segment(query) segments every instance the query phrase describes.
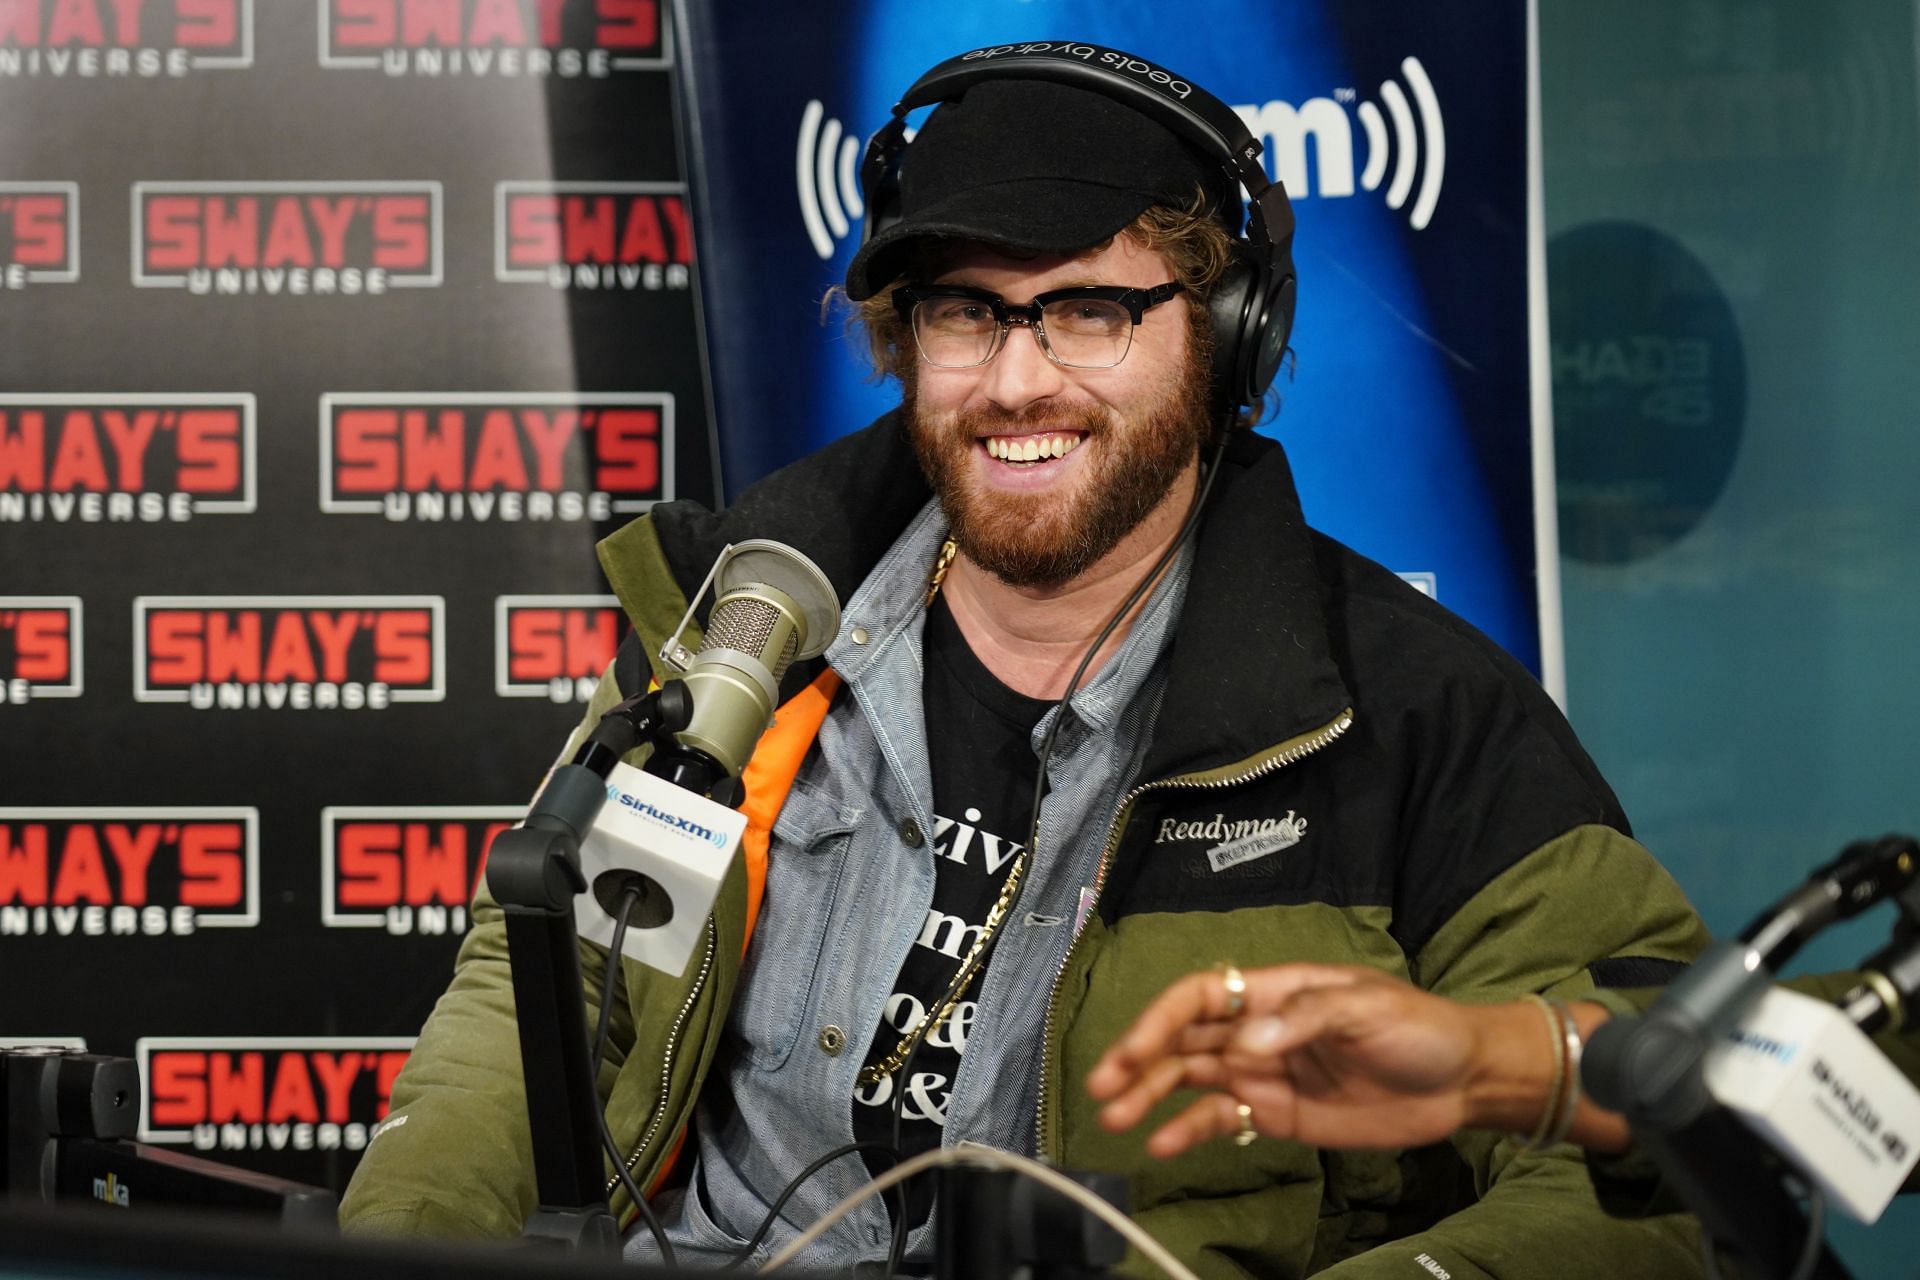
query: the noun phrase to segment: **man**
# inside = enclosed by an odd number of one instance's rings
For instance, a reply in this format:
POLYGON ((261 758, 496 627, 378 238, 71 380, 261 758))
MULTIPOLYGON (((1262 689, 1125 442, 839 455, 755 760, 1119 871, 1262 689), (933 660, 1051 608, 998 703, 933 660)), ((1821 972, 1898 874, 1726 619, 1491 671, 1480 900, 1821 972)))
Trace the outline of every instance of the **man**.
MULTIPOLYGON (((1220 170, 1147 112, 1065 83, 987 78, 930 117, 901 162, 898 217, 854 258, 846 286, 903 393, 901 410, 751 488, 724 517, 672 503, 602 543, 602 561, 641 638, 604 681, 588 722, 645 679, 636 655, 655 652, 723 543, 754 536, 788 541, 822 565, 846 604, 825 664, 788 673, 786 701, 747 774, 745 810, 764 841, 729 878, 702 951, 679 980, 627 966, 613 998, 613 1051, 600 1076, 610 1126, 644 1187, 677 1166, 686 1186, 660 1197, 668 1235, 683 1248, 738 1249, 810 1161, 861 1140, 793 1190, 760 1250, 778 1247, 904 1152, 968 1140, 1131 1176, 1133 1216, 1204 1275, 1692 1275, 1698 1267, 1684 1223, 1607 1220, 1570 1152, 1528 1153, 1489 1133, 1407 1153, 1337 1153, 1247 1136, 1157 1163, 1136 1137, 1107 1134, 1079 1081, 1155 992, 1197 966, 1311 960, 1368 964, 1455 998, 1492 1001, 1535 990, 1588 999, 1688 960, 1705 938, 1674 884, 1630 838, 1614 798, 1536 683, 1488 641, 1380 568, 1305 528, 1283 454, 1272 442, 1222 425, 1232 400, 1211 383, 1210 297, 1231 255, 1241 204, 1220 170), (1028 847, 1037 771, 1046 794, 1028 847)), ((510 1234, 532 1205, 502 927, 483 898, 449 992, 430 1019, 342 1209, 353 1229, 510 1234)), ((870 1199, 804 1256, 826 1266, 884 1257, 894 1211, 870 1199)), ((930 1248, 926 1196, 905 1205, 913 1253, 930 1248)), ((600 1005, 599 956, 588 952, 589 1013, 600 1005)))

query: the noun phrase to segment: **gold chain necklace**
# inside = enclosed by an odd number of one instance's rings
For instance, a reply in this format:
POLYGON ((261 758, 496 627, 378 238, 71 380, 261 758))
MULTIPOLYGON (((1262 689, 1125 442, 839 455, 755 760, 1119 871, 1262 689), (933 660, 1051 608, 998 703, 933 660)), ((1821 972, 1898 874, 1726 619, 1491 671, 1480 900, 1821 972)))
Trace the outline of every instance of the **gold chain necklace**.
MULTIPOLYGON (((976 977, 986 948, 997 932, 1017 892, 1030 852, 1024 846, 1014 859, 994 906, 939 1004, 901 1038, 895 1047, 885 1058, 862 1069, 858 1077, 858 1084, 869 1087, 897 1072, 921 1041, 945 1024, 976 977)), ((956 544, 950 537, 943 545, 930 575, 924 605, 931 606, 957 553, 956 544)))

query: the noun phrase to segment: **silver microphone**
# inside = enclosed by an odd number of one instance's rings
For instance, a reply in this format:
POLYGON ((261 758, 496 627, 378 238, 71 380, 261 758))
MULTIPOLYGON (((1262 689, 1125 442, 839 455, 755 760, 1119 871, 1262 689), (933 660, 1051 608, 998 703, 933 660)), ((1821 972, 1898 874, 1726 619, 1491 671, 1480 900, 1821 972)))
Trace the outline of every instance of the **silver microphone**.
MULTIPOLYGON (((680 745, 709 757, 731 777, 741 774, 760 736, 772 722, 780 680, 793 661, 818 657, 839 631, 840 604, 826 575, 800 551, 772 540, 749 540, 724 549, 709 577, 717 593, 702 643, 682 669, 694 709, 688 727, 674 736, 680 745)), ((671 663, 676 655, 677 632, 663 654, 671 663)))

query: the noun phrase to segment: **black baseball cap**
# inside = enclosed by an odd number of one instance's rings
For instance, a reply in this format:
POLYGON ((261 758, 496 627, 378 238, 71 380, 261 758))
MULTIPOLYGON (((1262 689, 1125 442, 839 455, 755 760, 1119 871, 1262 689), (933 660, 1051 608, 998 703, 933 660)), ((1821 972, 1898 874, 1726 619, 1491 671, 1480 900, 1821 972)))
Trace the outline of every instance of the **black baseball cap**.
POLYGON ((892 283, 903 271, 913 241, 934 237, 980 242, 1002 249, 1041 254, 1073 254, 1109 239, 1153 205, 1188 206, 1200 190, 1234 233, 1239 232, 1241 212, 1237 186, 1219 161, 1202 156, 1149 116, 1096 92, 1044 80, 1008 79, 977 83, 959 100, 938 105, 906 149, 899 171, 900 218, 865 242, 848 267, 845 286, 850 299, 861 302, 892 283))

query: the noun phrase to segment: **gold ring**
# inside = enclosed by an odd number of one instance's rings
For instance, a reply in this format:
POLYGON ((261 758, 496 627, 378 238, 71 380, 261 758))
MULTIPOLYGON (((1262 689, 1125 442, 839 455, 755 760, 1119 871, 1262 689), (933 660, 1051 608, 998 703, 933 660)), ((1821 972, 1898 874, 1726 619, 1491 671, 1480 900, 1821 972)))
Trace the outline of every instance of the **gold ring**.
POLYGON ((1244 975, 1237 967, 1230 964, 1223 964, 1220 968, 1227 999, 1226 1008, 1226 1018, 1237 1018, 1245 1011, 1247 985, 1244 975))
POLYGON ((1236 1110, 1239 1128, 1232 1138, 1236 1146, 1245 1147, 1252 1144, 1258 1136, 1252 1120, 1252 1107, 1245 1102, 1236 1103, 1236 1110))

